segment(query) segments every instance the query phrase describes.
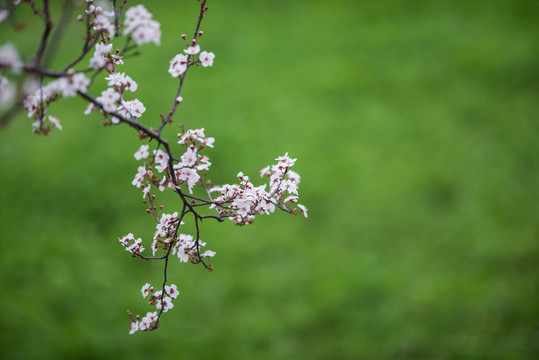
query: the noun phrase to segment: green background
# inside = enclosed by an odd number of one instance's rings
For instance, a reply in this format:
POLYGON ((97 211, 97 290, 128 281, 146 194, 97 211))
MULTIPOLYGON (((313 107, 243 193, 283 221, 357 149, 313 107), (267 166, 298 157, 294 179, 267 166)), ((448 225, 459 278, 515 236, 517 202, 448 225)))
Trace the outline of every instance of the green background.
MULTIPOLYGON (((299 200, 309 208, 309 219, 278 213, 259 217, 252 226, 239 228, 230 223, 204 222, 201 237, 216 254, 213 273, 191 264, 171 263, 169 278, 182 292, 157 331, 130 335, 126 309, 144 314, 151 309, 140 296, 141 285, 161 282, 162 264, 131 259, 116 239, 131 231, 149 247, 155 225, 144 211, 140 191, 130 184, 139 163, 131 156, 141 145, 135 132, 126 126, 102 127, 99 115, 84 116, 82 99, 64 99, 53 105, 49 112, 61 119, 64 129, 44 138, 31 134, 31 122, 23 112, 0 132, 0 213, 1 243, 0 357, 4 359, 150 359, 539 359, 539 164, 538 120, 539 53, 539 1, 487 1, 208 1, 209 11, 203 23, 202 49, 216 52, 214 67, 189 70, 176 120, 216 138, 215 148, 206 151, 213 164, 209 176, 216 183, 233 182, 238 171, 245 171, 258 185, 258 171, 286 152, 298 159, 294 168, 302 177, 299 200)), ((183 48, 180 33, 192 34, 198 10, 196 1, 142 1, 161 24, 162 46, 146 45, 121 68, 140 84, 135 95, 148 109, 140 121, 156 127, 159 114, 169 110, 177 84, 167 73, 169 60, 183 48)), ((15 41, 25 60, 35 51, 42 25, 22 3, 15 17, 27 20, 27 29, 17 33, 6 23, 1 24, 0 43, 15 41)), ((53 59, 52 68, 59 69, 78 54, 83 27, 74 20, 53 59)), ((178 210, 177 199, 170 194, 161 196, 167 212, 178 210)), ((96 96, 104 87, 101 79, 89 91, 96 96)), ((179 127, 172 125, 166 133, 173 140, 179 127)))

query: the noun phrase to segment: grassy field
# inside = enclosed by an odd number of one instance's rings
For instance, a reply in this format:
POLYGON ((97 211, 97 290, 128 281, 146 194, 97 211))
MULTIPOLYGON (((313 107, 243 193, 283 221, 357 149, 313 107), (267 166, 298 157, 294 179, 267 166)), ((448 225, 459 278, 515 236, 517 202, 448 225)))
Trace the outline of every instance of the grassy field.
MULTIPOLYGON (((216 183, 232 182, 238 170, 257 178, 258 170, 288 151, 297 161, 294 169, 302 175, 300 198, 310 211, 308 219, 280 214, 258 218, 251 227, 238 228, 230 224, 203 223, 202 237, 217 254, 213 273, 189 264, 173 264, 169 274, 182 293, 157 332, 128 335, 127 309, 140 314, 149 310, 138 291, 145 282, 157 283, 161 278, 161 264, 130 259, 116 238, 132 231, 149 245, 155 227, 140 201, 140 191, 130 185, 138 164, 132 156, 140 144, 134 131, 124 126, 103 128, 99 116, 83 116, 83 100, 62 100, 50 110, 61 119, 64 129, 44 138, 31 134, 31 121, 22 113, 0 132, 0 199, 0 274, 3 288, 0 303, 0 356, 4 359, 456 359, 539 359, 539 61, 539 3, 525 0, 465 1, 208 1, 210 10, 204 21, 201 47, 217 54, 213 68, 195 68, 188 74, 177 121, 216 138, 215 148, 207 152, 213 163, 209 177, 216 183)), ((167 73, 169 60, 183 48, 179 34, 193 32, 197 11, 196 1, 142 1, 161 23, 162 46, 145 45, 141 56, 127 60, 124 69, 140 84, 136 95, 148 108, 141 122, 156 126, 159 113, 168 111, 177 84, 167 73)), ((25 58, 33 53, 42 24, 28 16, 28 31, 14 34, 7 24, 0 25, 0 45, 15 37, 25 58)), ((71 45, 84 33, 80 24, 73 23, 52 64, 59 69, 80 47, 71 45)), ((176 198, 165 199, 166 209, 174 212, 176 198)), ((16 16, 25 17, 29 12, 24 3, 16 16)), ((171 139, 178 130, 175 125, 167 131, 171 139)), ((98 95, 101 84, 90 90, 98 95)))

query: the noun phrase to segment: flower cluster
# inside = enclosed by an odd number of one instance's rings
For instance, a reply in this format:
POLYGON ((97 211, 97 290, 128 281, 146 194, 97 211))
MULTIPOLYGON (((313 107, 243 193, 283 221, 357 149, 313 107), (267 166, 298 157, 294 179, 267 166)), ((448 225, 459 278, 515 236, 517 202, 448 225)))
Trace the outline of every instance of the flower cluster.
POLYGON ((152 20, 153 15, 142 5, 138 5, 131 8, 126 11, 125 16, 124 29, 123 34, 132 36, 135 42, 139 46, 149 42, 153 42, 158 46, 160 43, 161 32, 159 22, 152 20))
POLYGON ((303 213, 307 218, 307 210, 304 205, 298 204, 296 208, 292 205, 297 202, 298 187, 300 180, 300 176, 295 172, 290 169, 297 159, 292 159, 286 154, 277 158, 278 161, 277 165, 269 166, 261 170, 261 176, 265 176, 269 178, 269 191, 266 191, 268 184, 255 186, 250 182, 250 178, 242 173, 238 173, 237 177, 241 182, 238 184, 228 184, 212 188, 210 191, 220 193, 220 195, 214 199, 210 208, 214 209, 223 217, 228 217, 238 225, 243 225, 252 223, 255 215, 273 213, 277 207, 294 214, 303 213))
MULTIPOLYGON (((155 291, 155 288, 148 283, 146 283, 141 289, 142 296, 145 298, 149 296, 148 303, 161 312, 166 312, 174 307, 173 301, 178 297, 179 291, 175 284, 167 285, 164 288, 165 292, 165 296, 163 296, 163 290, 155 291)), ((131 335, 137 331, 144 331, 156 329, 159 318, 158 311, 153 312, 147 312, 146 316, 141 318, 138 314, 134 319, 131 315, 130 332, 131 335)))
POLYGON ((139 238, 135 240, 133 235, 134 234, 130 233, 129 234, 119 239, 119 242, 125 247, 127 251, 134 255, 139 254, 143 251, 144 251, 144 247, 142 247, 142 242, 141 238, 139 238))
POLYGON ((190 46, 184 50, 185 54, 178 54, 171 60, 168 72, 175 78, 181 76, 187 69, 190 65, 200 64, 204 67, 209 67, 213 66, 213 62, 215 57, 215 53, 205 51, 201 52, 197 59, 190 62, 191 61, 190 57, 199 54, 200 50, 200 45, 190 46))

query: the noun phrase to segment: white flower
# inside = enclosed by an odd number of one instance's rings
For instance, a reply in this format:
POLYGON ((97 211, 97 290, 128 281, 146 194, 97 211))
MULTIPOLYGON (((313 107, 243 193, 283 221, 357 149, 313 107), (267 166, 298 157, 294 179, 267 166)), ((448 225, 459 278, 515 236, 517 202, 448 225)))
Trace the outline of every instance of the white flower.
POLYGON ((133 334, 137 331, 139 330, 139 322, 137 321, 135 322, 131 322, 131 326, 129 334, 133 334))
POLYGON ((148 157, 149 155, 148 148, 149 150, 149 145, 145 144, 140 146, 139 150, 136 151, 138 152, 135 152, 134 156, 136 160, 140 160, 148 157))
POLYGON ((185 53, 189 55, 195 55, 200 52, 200 46, 198 45, 194 45, 196 46, 191 46, 184 50, 185 53))
POLYGON ((142 185, 142 181, 143 181, 146 174, 146 168, 143 166, 139 166, 138 169, 138 171, 134 178, 132 182, 132 185, 137 186, 135 187, 140 188, 142 185))
POLYGON ((213 61, 215 57, 215 55, 213 52, 209 52, 203 51, 204 52, 200 53, 199 60, 204 68, 205 67, 213 66, 213 61))
POLYGON ((168 295, 173 299, 176 299, 179 294, 179 290, 178 292, 177 287, 175 284, 171 284, 171 286, 165 286, 165 290, 168 295))
POLYGON ((170 297, 166 296, 165 295, 164 299, 160 300, 156 302, 156 309, 160 310, 162 307, 162 310, 163 312, 167 312, 168 310, 173 308, 174 306, 170 297))
POLYGON ((141 289, 142 294, 145 299, 148 294, 149 292, 150 284, 148 283, 146 283, 141 289))
POLYGON ((20 59, 18 52, 13 44, 7 43, 0 47, 0 65, 10 68, 14 73, 20 73, 23 67, 23 63, 20 59))
POLYGON ((186 167, 192 167, 195 163, 197 159, 197 155, 196 148, 193 147, 195 146, 190 146, 192 147, 187 148, 186 152, 181 156, 181 165, 185 166, 186 167))
POLYGON ((127 246, 128 245, 130 241, 134 239, 134 235, 131 233, 129 233, 129 234, 119 239, 119 242, 122 243, 123 246, 127 246))
POLYGON ((183 54, 177 54, 170 62, 170 66, 168 71, 171 75, 173 78, 177 77, 183 74, 187 69, 188 60, 188 56, 183 54))
POLYGON ((123 101, 122 103, 123 107, 128 111, 130 115, 136 118, 138 118, 142 116, 146 109, 142 103, 137 99, 133 99, 135 100, 123 101))
POLYGON ((152 251, 152 256, 155 256, 155 254, 158 249, 158 245, 157 240, 154 240, 152 243, 151 247, 152 251))
POLYGON ((106 112, 112 112, 116 111, 117 107, 116 103, 120 100, 120 94, 113 89, 109 88, 103 91, 102 90, 101 96, 97 97, 96 99, 101 105, 106 112))
POLYGON ((150 184, 148 184, 143 190, 143 199, 150 194, 150 184))
POLYGON ((205 251, 202 255, 201 253, 201 257, 214 257, 216 254, 216 252, 209 250, 205 251))
POLYGON ((306 218, 308 217, 307 212, 308 211, 306 207, 304 205, 300 204, 296 205, 299 207, 306 218))
MULTIPOLYGON (((200 178, 196 170, 189 168, 181 168, 175 171, 178 182, 182 183, 186 181, 187 181, 187 186, 190 193, 192 193, 192 189, 196 184, 200 178)), ((176 168, 179 165, 175 165, 175 170, 176 168)))
POLYGON ((113 73, 104 79, 108 80, 108 86, 113 86, 124 87, 125 90, 129 90, 133 92, 137 90, 138 86, 136 82, 130 77, 124 73, 113 73))
POLYGON ((10 107, 15 101, 16 94, 17 88, 15 84, 9 82, 8 79, 0 75, 0 107, 10 107))
POLYGON ((112 44, 111 43, 107 45, 101 43, 97 43, 95 46, 95 51, 92 58, 90 60, 90 68, 95 69, 99 69, 104 67, 107 63, 107 54, 109 54, 112 48, 112 44))
POLYGON ((53 116, 49 115, 49 120, 54 126, 60 130, 62 130, 62 125, 61 127, 60 121, 59 119, 53 116))

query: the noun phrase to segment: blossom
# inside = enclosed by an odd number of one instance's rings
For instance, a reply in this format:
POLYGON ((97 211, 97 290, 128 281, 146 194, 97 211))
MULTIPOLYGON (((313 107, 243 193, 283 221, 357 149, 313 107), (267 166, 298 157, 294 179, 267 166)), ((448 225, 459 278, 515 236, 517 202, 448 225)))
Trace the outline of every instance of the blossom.
POLYGON ((90 84, 90 80, 82 73, 77 73, 72 76, 67 78, 63 78, 59 79, 58 84, 58 88, 62 93, 63 97, 72 97, 76 95, 78 91, 85 92, 90 84))
POLYGON ((152 256, 155 256, 155 254, 158 249, 158 245, 157 240, 154 240, 152 243, 151 248, 152 252, 152 256))
POLYGON ((54 126, 60 130, 62 130, 62 125, 61 127, 60 121, 59 119, 53 116, 49 115, 49 120, 54 126))
POLYGON ((146 316, 142 318, 139 324, 139 330, 144 331, 150 329, 151 329, 152 325, 157 319, 157 312, 147 312, 146 316))
POLYGON ((202 255, 201 253, 201 257, 214 257, 216 254, 216 252, 209 250, 205 251, 202 255))
POLYGON ((145 144, 140 146, 139 150, 136 151, 138 152, 135 152, 134 156, 136 160, 140 160, 148 157, 149 155, 148 148, 149 150, 149 145, 145 144))
POLYGON ((153 151, 154 155, 154 162, 159 165, 155 168, 157 169, 159 173, 161 173, 167 169, 168 165, 169 157, 167 153, 159 149, 153 151))
POLYGON ((156 20, 152 20, 153 15, 142 5, 138 5, 128 9, 125 14, 125 21, 123 34, 127 35, 131 34, 137 46, 150 42, 153 42, 157 45, 159 45, 161 36, 160 25, 156 20))
POLYGON ((145 299, 148 294, 149 292, 150 284, 148 283, 146 283, 141 289, 142 294, 145 299))
POLYGON ((151 191, 150 185, 149 183, 143 190, 143 199, 150 194, 150 189, 151 191))
POLYGON ((136 45, 142 45, 149 42, 153 42, 157 45, 160 45, 161 31, 159 22, 154 20, 150 20, 144 24, 144 26, 139 27, 133 32, 132 36, 135 41, 136 45))
POLYGON ((270 170, 270 166, 269 165, 260 170, 260 176, 262 177, 271 175, 271 172, 268 170, 270 170))
POLYGON ((169 295, 171 299, 176 299, 179 294, 179 290, 178 292, 177 287, 175 284, 171 284, 171 286, 165 286, 165 292, 169 295))
POLYGON ((200 52, 200 46, 198 45, 194 45, 196 46, 191 46, 184 50, 185 53, 189 55, 195 55, 200 52))
POLYGON ((122 243, 123 246, 127 246, 128 245, 130 241, 134 239, 134 235, 131 233, 129 233, 129 234, 119 239, 120 243, 122 243))
POLYGON ((23 64, 15 47, 12 43, 7 43, 0 47, 0 65, 11 69, 13 73, 20 73, 23 67, 23 64))
POLYGON ((296 205, 300 208, 302 213, 304 214, 305 218, 307 218, 308 217, 307 212, 308 211, 306 207, 304 205, 300 204, 296 205))
POLYGON ((167 312, 168 310, 173 308, 174 306, 170 297, 166 296, 161 300, 156 302, 156 309, 160 310, 161 308, 163 312, 167 312))
POLYGON ((93 55, 91 59, 90 60, 90 68, 95 69, 99 69, 104 67, 107 63, 107 54, 110 54, 110 52, 112 48, 112 44, 108 44, 96 43, 95 46, 95 50, 93 55))
POLYGON ((178 142, 179 144, 184 145, 189 141, 196 142, 200 142, 202 145, 214 148, 213 147, 213 144, 216 140, 212 137, 206 137, 204 133, 204 128, 199 128, 201 129, 188 130, 183 134, 179 133, 178 136, 180 139, 178 142))
POLYGON ((284 199, 283 203, 293 202, 291 203, 297 202, 298 198, 298 196, 291 195, 284 199))
POLYGON ((142 181, 143 181, 145 177, 147 172, 145 167, 143 166, 139 166, 138 169, 138 171, 134 178, 132 182, 132 185, 137 186, 135 187, 140 188, 142 185, 142 181))
POLYGON ((140 252, 144 251, 144 247, 142 247, 142 240, 143 239, 139 238, 135 240, 134 240, 133 244, 126 248, 126 251, 128 251, 134 254, 137 253, 142 253, 140 252))
POLYGON ((186 167, 192 167, 195 163, 197 160, 197 153, 196 148, 193 147, 195 146, 190 146, 181 157, 181 164, 186 167))
POLYGON ((128 111, 130 115, 136 118, 138 118, 142 116, 142 115, 146 110, 146 109, 142 103, 137 99, 133 99, 135 100, 123 101, 122 100, 122 104, 124 108, 128 111))
POLYGON ((111 58, 113 63, 119 65, 120 65, 124 64, 123 60, 123 56, 122 56, 118 54, 111 54, 111 58))
POLYGON ((137 331, 139 330, 139 322, 137 321, 135 322, 131 322, 131 325, 129 334, 133 334, 137 331))
POLYGON ((101 30, 108 33, 110 37, 113 36, 115 32, 115 25, 111 22, 111 18, 113 18, 115 14, 113 11, 105 11, 99 6, 95 8, 94 13, 96 14, 96 18, 93 21, 94 24, 93 28, 96 32, 101 30))
MULTIPOLYGON (((178 213, 174 212, 173 214, 168 214, 164 213, 162 214, 159 222, 156 226, 156 231, 154 234, 154 239, 163 238, 167 238, 169 235, 174 233, 175 228, 178 226, 177 222, 178 213)), ((165 239, 165 242, 170 242, 170 239, 165 239)))
POLYGON ((6 19, 9 17, 9 12, 10 14, 9 10, 3 9, 1 9, 0 12, 0 23, 1 23, 6 19))
POLYGON ((275 159, 279 161, 277 166, 279 170, 283 172, 284 174, 285 170, 294 165, 294 164, 297 159, 291 159, 288 155, 288 153, 287 152, 284 156, 280 156, 275 159))
POLYGON ((94 12, 95 10, 95 6, 92 4, 91 3, 88 7, 87 11, 86 9, 85 12, 86 14, 90 14, 94 12))
POLYGON ((120 100, 120 94, 115 91, 111 88, 109 88, 103 91, 102 90, 101 96, 100 96, 95 99, 100 103, 104 110, 108 112, 112 112, 116 111, 117 107, 116 103, 120 100))
POLYGON ((213 61, 215 57, 215 54, 212 52, 208 52, 204 51, 200 53, 199 60, 204 68, 205 67, 213 66, 213 61))
POLYGON ((172 77, 177 77, 181 75, 187 70, 188 62, 188 56, 183 54, 177 54, 170 62, 170 66, 168 72, 170 73, 172 77))
POLYGON ((15 101, 17 89, 16 85, 9 82, 7 78, 0 75, 0 107, 8 107, 12 105, 15 101))
POLYGON ((121 88, 123 87, 125 90, 129 90, 133 92, 137 90, 138 86, 136 82, 130 77, 124 73, 113 73, 104 79, 108 80, 108 86, 117 86, 121 88))
MULTIPOLYGON (((189 168, 184 168, 182 167, 175 171, 175 172, 178 182, 183 183, 183 182, 187 182, 187 186, 190 193, 192 193, 192 189, 196 184, 200 178, 196 170, 189 168)), ((178 169, 178 165, 175 165, 174 169, 178 169)))

